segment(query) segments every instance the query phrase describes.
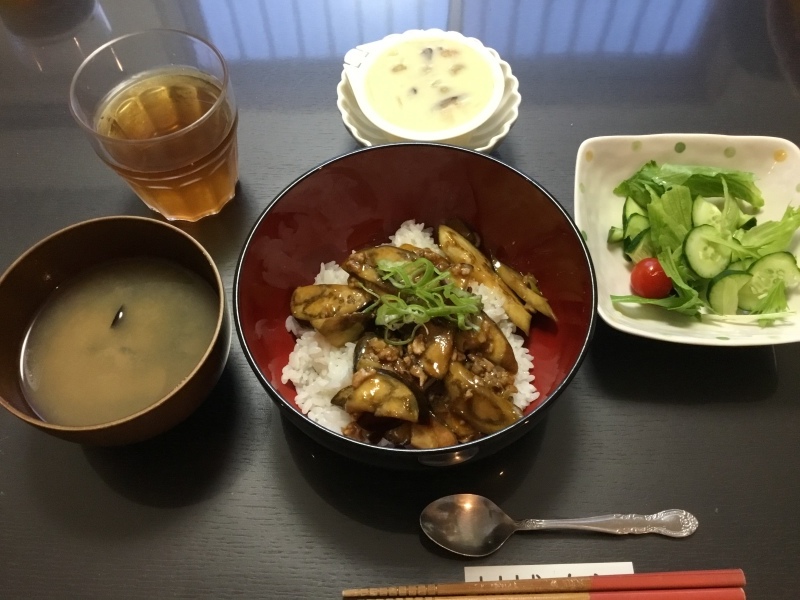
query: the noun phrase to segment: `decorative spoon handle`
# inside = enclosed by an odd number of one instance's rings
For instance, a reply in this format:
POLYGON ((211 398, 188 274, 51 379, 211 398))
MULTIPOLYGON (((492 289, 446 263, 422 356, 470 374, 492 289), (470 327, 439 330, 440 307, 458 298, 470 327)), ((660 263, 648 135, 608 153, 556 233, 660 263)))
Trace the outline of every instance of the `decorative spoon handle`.
POLYGON ((549 520, 529 519, 516 521, 517 530, 567 529, 591 531, 619 535, 653 533, 673 537, 686 537, 695 532, 698 526, 698 520, 691 514, 681 509, 672 509, 649 515, 627 514, 615 514, 573 519, 557 519, 549 520))

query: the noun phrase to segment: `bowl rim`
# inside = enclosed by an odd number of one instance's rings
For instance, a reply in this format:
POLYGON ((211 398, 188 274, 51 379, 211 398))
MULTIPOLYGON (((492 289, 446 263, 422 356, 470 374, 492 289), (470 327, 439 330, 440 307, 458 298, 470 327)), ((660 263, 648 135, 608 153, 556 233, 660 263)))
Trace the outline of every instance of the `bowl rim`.
POLYGON ((134 221, 145 222, 149 226, 161 226, 178 234, 191 243, 200 253, 211 268, 215 279, 215 291, 219 296, 219 304, 217 320, 213 335, 205 351, 193 369, 167 394, 152 404, 128 416, 115 420, 93 425, 79 426, 66 426, 48 422, 40 418, 34 418, 18 410, 0 395, 0 405, 20 419, 40 429, 53 432, 76 433, 102 431, 128 423, 166 403, 182 390, 195 375, 208 358, 223 329, 226 313, 225 291, 221 276, 213 259, 206 249, 192 236, 173 225, 153 218, 128 215, 116 215, 90 219, 69 225, 49 234, 31 246, 16 259, 9 266, 0 276, 0 287, 11 272, 37 250, 68 232, 106 222, 126 222, 134 221))
POLYGON ((592 259, 585 241, 573 219, 562 205, 537 181, 517 169, 494 157, 468 148, 433 142, 411 141, 359 148, 327 160, 308 170, 284 187, 262 211, 247 235, 240 252, 235 271, 232 291, 234 325, 244 354, 249 365, 269 397, 281 408, 291 411, 323 435, 329 435, 352 444, 366 452, 376 455, 399 455, 416 457, 424 464, 425 459, 433 459, 442 454, 464 453, 468 455, 465 461, 479 452, 480 444, 521 429, 533 420, 545 414, 575 376, 586 356, 597 325, 597 282, 592 259), (589 314, 589 324, 576 359, 566 376, 538 405, 516 422, 501 430, 462 444, 433 449, 414 449, 377 446, 349 438, 320 424, 295 407, 279 393, 258 366, 245 339, 240 316, 240 283, 244 259, 256 232, 265 218, 296 185, 323 168, 351 156, 366 152, 378 152, 399 147, 431 147, 467 153, 496 163, 510 170, 527 181, 542 192, 562 214, 578 240, 587 266, 590 283, 591 310, 589 314))

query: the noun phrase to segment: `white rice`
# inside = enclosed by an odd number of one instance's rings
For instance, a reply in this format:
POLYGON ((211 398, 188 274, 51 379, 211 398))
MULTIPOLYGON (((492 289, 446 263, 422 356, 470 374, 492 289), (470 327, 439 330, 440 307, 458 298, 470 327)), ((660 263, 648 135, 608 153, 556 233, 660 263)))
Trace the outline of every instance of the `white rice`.
POLYGON ((496 322, 508 340, 511 346, 518 364, 518 369, 514 384, 518 390, 512 397, 513 403, 522 410, 531 402, 539 397, 539 393, 533 385, 534 377, 531 372, 533 365, 533 359, 524 344, 524 338, 516 333, 516 327, 504 312, 502 297, 489 287, 483 284, 478 284, 470 290, 481 297, 484 311, 490 318, 496 322))
MULTIPOLYGON (((330 402, 336 393, 351 382, 353 357, 355 344, 350 342, 341 348, 335 348, 319 333, 302 325, 292 317, 288 317, 285 327, 298 339, 282 372, 282 383, 293 383, 297 391, 296 402, 301 411, 311 419, 332 430, 338 432, 351 421, 350 414, 330 402)), ((482 298, 484 312, 497 323, 510 342, 518 364, 515 385, 518 391, 511 398, 518 408, 523 409, 538 397, 539 393, 533 385, 533 358, 525 347, 523 337, 515 333, 515 327, 505 313, 501 299, 491 288, 480 283, 471 290, 482 298)), ((404 222, 390 240, 393 245, 411 244, 417 247, 440 251, 433 238, 432 229, 412 220, 404 222)), ((320 270, 314 280, 315 284, 346 283, 348 275, 337 263, 321 263, 320 270)))
POLYGON ((333 262, 323 263, 320 266, 320 270, 314 280, 314 284, 346 284, 348 279, 348 273, 336 263, 332 261, 333 262))
POLYGON ((331 400, 336 393, 351 382, 353 358, 355 343, 348 343, 341 348, 334 348, 319 332, 309 329, 301 335, 289 357, 289 361, 282 373, 282 382, 292 381, 297 391, 296 402, 298 406, 309 418, 334 431, 340 432, 345 425, 351 421, 350 416, 341 408, 331 404, 331 400))
POLYGON ((408 244, 420 248, 433 250, 438 253, 442 254, 441 250, 435 242, 433 237, 432 228, 425 228, 424 224, 420 223, 419 224, 412 220, 404 221, 395 234, 389 237, 391 245, 400 246, 404 244, 408 244))

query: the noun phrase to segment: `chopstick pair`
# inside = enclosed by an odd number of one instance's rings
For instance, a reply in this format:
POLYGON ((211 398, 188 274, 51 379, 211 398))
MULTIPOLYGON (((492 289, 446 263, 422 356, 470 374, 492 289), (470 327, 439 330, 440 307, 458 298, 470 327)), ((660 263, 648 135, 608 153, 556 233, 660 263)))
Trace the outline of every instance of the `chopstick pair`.
POLYGON ((376 588, 349 589, 342 592, 342 598, 369 600, 389 598, 401 598, 405 600, 668 600, 742 600, 746 597, 743 589, 746 581, 742 569, 724 569, 614 575, 603 575, 541 579, 411 585, 376 588))

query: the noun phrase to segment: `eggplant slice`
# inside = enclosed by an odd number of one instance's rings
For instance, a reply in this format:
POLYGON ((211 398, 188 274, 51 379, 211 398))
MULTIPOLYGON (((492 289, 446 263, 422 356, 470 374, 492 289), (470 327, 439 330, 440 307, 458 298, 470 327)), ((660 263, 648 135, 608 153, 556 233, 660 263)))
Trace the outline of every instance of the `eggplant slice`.
POLYGON ((417 422, 419 418, 419 404, 415 392, 399 378, 387 371, 381 370, 374 373, 354 388, 352 393, 344 404, 344 409, 351 414, 371 413, 377 417, 388 417, 413 422, 417 422))
POLYGON ((465 355, 478 354, 486 358, 494 364, 502 367, 509 372, 513 374, 517 373, 518 367, 514 351, 506 337, 495 322, 484 313, 474 318, 479 328, 478 330, 460 330, 456 333, 455 340, 456 348, 465 355))
POLYGON ((514 423, 522 417, 522 413, 513 403, 509 397, 496 391, 482 382, 480 378, 459 362, 453 362, 445 380, 449 398, 448 403, 450 410, 463 419, 481 433, 488 434, 494 433, 514 423))
POLYGON ((412 251, 389 245, 381 245, 352 253, 342 264, 342 268, 348 273, 368 284, 369 289, 382 291, 384 293, 393 293, 397 291, 392 285, 383 280, 377 269, 379 262, 402 263, 411 262, 419 258, 412 251))
POLYGON ((291 299, 291 313, 297 319, 307 321, 314 319, 323 319, 356 313, 367 306, 372 300, 371 296, 365 291, 342 284, 315 284, 296 288, 291 299))

